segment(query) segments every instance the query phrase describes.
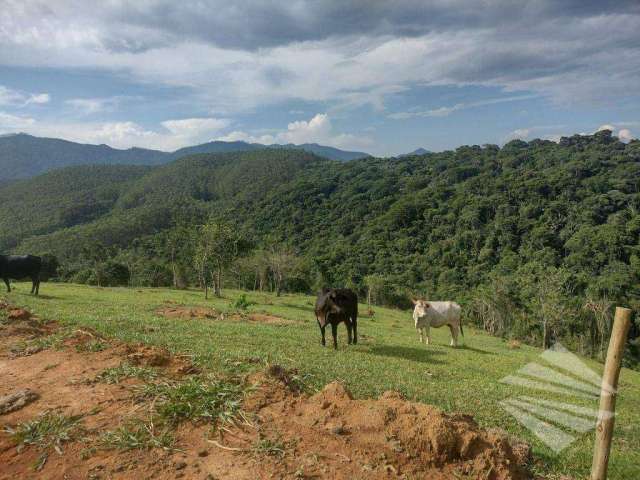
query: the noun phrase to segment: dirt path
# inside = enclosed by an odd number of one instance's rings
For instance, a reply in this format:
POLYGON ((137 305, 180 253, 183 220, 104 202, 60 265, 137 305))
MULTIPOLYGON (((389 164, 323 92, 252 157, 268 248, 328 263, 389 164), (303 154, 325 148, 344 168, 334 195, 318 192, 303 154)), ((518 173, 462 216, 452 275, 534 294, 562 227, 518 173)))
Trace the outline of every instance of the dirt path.
MULTIPOLYGON (((55 338, 57 326, 30 319, 28 313, 20 318, 5 320, 0 327, 0 397, 27 388, 40 397, 20 409, 0 416, 0 479, 117 479, 122 478, 149 479, 292 479, 315 478, 340 479, 442 479, 461 478, 505 480, 530 478, 521 467, 528 457, 528 447, 510 442, 504 434, 481 430, 469 416, 447 415, 431 406, 405 401, 397 393, 387 392, 378 400, 356 400, 338 383, 328 384, 323 391, 311 396, 301 393, 295 376, 276 365, 242 380, 248 391, 243 403, 243 418, 235 427, 213 433, 209 426, 184 422, 175 430, 176 442, 174 449, 153 448, 127 450, 105 449, 99 441, 104 432, 116 429, 132 418, 149 416, 154 407, 153 402, 140 400, 135 391, 144 381, 128 378, 115 385, 95 381, 99 373, 123 363, 154 366, 160 371, 156 381, 184 379, 197 372, 187 359, 173 357, 163 350, 141 345, 131 346, 108 341, 88 330, 76 330, 51 348, 50 343, 37 340, 55 338), (51 450, 40 472, 34 469, 43 453, 35 444, 17 449, 16 438, 3 430, 38 418, 45 411, 80 417, 82 434, 62 444, 60 453, 51 450)), ((0 305, 6 314, 10 306, 0 305)))

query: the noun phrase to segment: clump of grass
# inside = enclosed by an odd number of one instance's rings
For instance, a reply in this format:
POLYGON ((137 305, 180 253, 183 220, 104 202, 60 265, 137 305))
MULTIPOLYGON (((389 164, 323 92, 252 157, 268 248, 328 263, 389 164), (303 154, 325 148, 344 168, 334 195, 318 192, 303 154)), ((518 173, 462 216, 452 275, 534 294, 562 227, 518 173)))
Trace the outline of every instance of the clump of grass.
POLYGON ((10 349, 11 353, 15 355, 28 355, 47 349, 53 348, 57 350, 62 350, 64 341, 69 337, 69 331, 60 331, 53 334, 40 337, 27 341, 21 341, 11 346, 10 349))
POLYGON ((236 418, 241 414, 240 409, 244 391, 240 385, 226 381, 192 377, 182 382, 176 383, 146 384, 140 391, 143 398, 153 398, 157 414, 160 419, 174 425, 186 420, 211 423, 213 428, 221 425, 233 423, 236 418))
POLYGON ((116 384, 127 378, 136 378, 146 382, 151 381, 157 378, 158 374, 154 368, 132 365, 126 362, 122 362, 119 366, 106 369, 95 378, 95 381, 110 384, 116 384))
POLYGON ((272 456, 282 458, 287 454, 287 450, 294 448, 296 444, 295 439, 287 442, 283 441, 279 435, 273 438, 269 438, 261 434, 259 439, 254 444, 251 450, 257 456, 272 456))
POLYGON ((92 341, 81 343, 76 345, 75 348, 77 352, 90 352, 94 353, 99 352, 105 350, 108 346, 106 343, 99 340, 92 340, 92 341))
POLYGON ((254 302, 249 301, 247 298, 246 294, 242 293, 231 305, 231 308, 235 310, 239 310, 246 311, 250 306, 254 304, 254 302))
POLYGON ((17 446, 19 452, 29 446, 35 446, 42 452, 34 466, 36 470, 41 470, 46 462, 51 450, 55 450, 58 454, 63 455, 62 445, 67 442, 71 441, 78 437, 82 431, 80 423, 81 416, 68 416, 58 413, 48 411, 33 420, 19 424, 15 429, 8 427, 4 428, 12 437, 17 446))
POLYGON ((158 428, 152 420, 146 422, 141 419, 131 419, 119 427, 115 430, 105 432, 101 437, 99 442, 102 447, 108 449, 126 450, 161 448, 167 450, 171 450, 175 443, 175 438, 166 426, 158 428))

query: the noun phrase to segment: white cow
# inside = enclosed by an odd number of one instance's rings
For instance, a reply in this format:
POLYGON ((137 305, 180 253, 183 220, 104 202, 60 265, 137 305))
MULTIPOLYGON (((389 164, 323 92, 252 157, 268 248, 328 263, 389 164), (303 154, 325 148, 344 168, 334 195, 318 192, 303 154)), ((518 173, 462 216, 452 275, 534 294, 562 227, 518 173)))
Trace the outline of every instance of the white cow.
POLYGON ((456 347, 458 340, 458 331, 464 336, 461 319, 461 308, 459 304, 451 301, 430 301, 413 299, 414 306, 413 316, 416 330, 418 330, 420 337, 420 342, 424 342, 423 332, 426 336, 426 345, 430 345, 430 327, 440 327, 444 325, 448 325, 451 332, 451 346, 456 347))

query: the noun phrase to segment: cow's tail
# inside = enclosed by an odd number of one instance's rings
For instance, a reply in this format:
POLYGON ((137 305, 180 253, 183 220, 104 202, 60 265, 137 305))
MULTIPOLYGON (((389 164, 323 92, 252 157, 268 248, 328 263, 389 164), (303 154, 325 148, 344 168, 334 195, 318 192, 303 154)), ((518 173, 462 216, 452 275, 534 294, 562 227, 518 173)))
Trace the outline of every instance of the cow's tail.
MULTIPOLYGON (((459 320, 460 332, 463 337, 464 337, 463 324, 463 320, 462 322, 463 316, 460 314, 459 320)), ((460 306, 457 307, 460 308, 460 306)))

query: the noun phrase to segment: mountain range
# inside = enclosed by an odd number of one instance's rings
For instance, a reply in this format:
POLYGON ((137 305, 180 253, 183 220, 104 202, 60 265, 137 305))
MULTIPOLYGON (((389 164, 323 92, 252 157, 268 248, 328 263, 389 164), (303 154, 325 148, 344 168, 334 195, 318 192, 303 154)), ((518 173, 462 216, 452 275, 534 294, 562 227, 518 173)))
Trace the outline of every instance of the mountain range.
POLYGON ((368 157, 369 153, 343 150, 313 143, 297 145, 292 144, 280 145, 265 145, 240 141, 233 142, 215 141, 179 149, 173 152, 167 152, 142 148, 116 149, 104 144, 98 145, 82 144, 60 139, 37 137, 21 133, 0 136, 0 182, 13 179, 28 178, 62 167, 81 165, 155 165, 164 164, 185 156, 202 153, 224 153, 250 151, 265 149, 275 149, 302 150, 330 160, 347 161, 368 157))

